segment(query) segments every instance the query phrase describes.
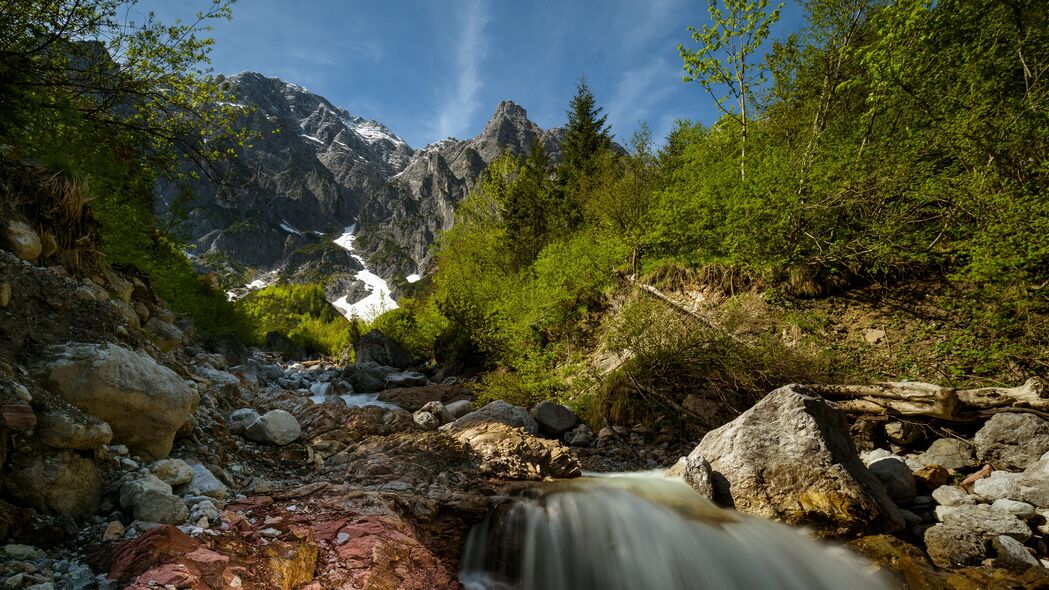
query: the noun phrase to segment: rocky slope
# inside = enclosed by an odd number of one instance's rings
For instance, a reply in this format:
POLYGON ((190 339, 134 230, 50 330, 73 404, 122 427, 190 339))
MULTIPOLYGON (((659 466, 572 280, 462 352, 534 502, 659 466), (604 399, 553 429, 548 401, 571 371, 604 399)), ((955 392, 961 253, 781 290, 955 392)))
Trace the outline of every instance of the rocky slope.
POLYGON ((254 132, 256 137, 225 169, 219 182, 205 178, 190 185, 193 196, 187 203, 182 186, 164 185, 159 188, 157 206, 164 216, 181 210, 189 214, 183 229, 192 241, 191 253, 202 270, 217 271, 231 288, 251 284, 254 288, 284 278, 294 281, 323 283, 331 302, 345 296, 350 303, 383 286, 358 279, 357 274, 366 267, 395 288, 412 275, 424 274, 435 235, 452 224, 455 209, 488 162, 508 150, 522 155, 536 137, 556 156, 559 130, 544 131, 528 119, 525 109, 507 100, 499 104, 482 133, 468 140, 450 138, 415 151, 381 123, 358 117, 297 85, 249 72, 225 78, 223 84, 241 113, 236 124, 254 132), (353 232, 357 257, 333 241, 353 232))

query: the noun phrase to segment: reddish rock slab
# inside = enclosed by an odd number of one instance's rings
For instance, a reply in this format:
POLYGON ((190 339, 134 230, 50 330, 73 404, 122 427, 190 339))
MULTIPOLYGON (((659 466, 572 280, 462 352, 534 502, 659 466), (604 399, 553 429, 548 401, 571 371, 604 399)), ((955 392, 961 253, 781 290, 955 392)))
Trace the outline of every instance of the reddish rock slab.
POLYGON ((132 584, 126 587, 131 590, 138 590, 162 588, 169 588, 195 590, 213 590, 212 587, 203 582, 200 577, 200 572, 191 567, 181 564, 166 564, 150 569, 138 576, 132 584))
POLYGON ((132 539, 118 543, 110 555, 109 562, 108 577, 122 583, 128 583, 156 565, 171 562, 176 558, 193 552, 201 546, 200 542, 187 535, 173 525, 164 525, 143 533, 132 539))
POLYGON ((31 407, 27 405, 12 404, 0 406, 0 425, 14 431, 28 431, 33 429, 37 424, 37 419, 31 407))
POLYGON ((225 509, 234 512, 239 512, 253 510, 270 506, 274 501, 272 497, 266 496, 256 496, 247 498, 237 499, 227 504, 225 509))

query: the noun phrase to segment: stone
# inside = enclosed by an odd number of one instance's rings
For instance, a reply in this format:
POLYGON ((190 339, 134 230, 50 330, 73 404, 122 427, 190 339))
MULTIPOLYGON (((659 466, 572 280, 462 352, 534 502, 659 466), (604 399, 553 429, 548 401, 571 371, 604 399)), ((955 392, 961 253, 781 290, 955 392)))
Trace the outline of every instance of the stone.
POLYGON ((1011 537, 1002 535, 992 539, 991 543, 996 556, 994 562, 995 566, 1018 572, 1023 572, 1032 567, 1040 567, 1040 563, 1027 549, 1022 543, 1011 537))
POLYGON ((987 505, 961 505, 952 507, 941 513, 938 509, 937 513, 944 524, 953 525, 982 534, 986 538, 1001 535, 1007 535, 1013 537, 1022 542, 1029 540, 1032 535, 1031 529, 1014 515, 1010 513, 992 509, 987 505))
POLYGON ((861 462, 851 439, 845 416, 819 396, 797 384, 775 390, 731 422, 707 434, 696 449, 712 466, 715 501, 743 512, 780 520, 792 525, 805 524, 816 526, 821 534, 840 536, 873 529, 899 531, 904 525, 902 517, 880 482, 861 462))
POLYGON ((373 329, 360 337, 355 347, 355 359, 357 363, 375 362, 381 365, 393 367, 402 370, 407 369, 411 363, 411 358, 401 345, 378 330, 373 329))
POLYGON ((503 479, 535 480, 546 478, 571 478, 581 475, 580 466, 573 456, 555 441, 539 438, 519 427, 491 421, 483 421, 473 423, 455 431, 454 436, 469 447, 479 461, 479 469, 486 475, 503 479))
POLYGON ((157 345, 161 350, 167 352, 173 350, 186 341, 186 336, 179 328, 157 317, 151 317, 143 327, 152 334, 157 345))
POLYGON ((934 465, 924 465, 912 472, 919 491, 928 492, 936 489, 946 484, 950 478, 950 474, 948 470, 942 466, 933 464, 934 465))
POLYGON ((446 424, 452 422, 456 419, 440 401, 432 401, 425 404, 421 409, 421 411, 430 413, 435 417, 440 425, 446 424))
POLYGON ((870 345, 876 344, 884 340, 887 336, 886 331, 882 329, 869 328, 864 331, 863 336, 865 342, 870 345))
POLYGON ((426 376, 420 373, 411 371, 391 373, 385 376, 385 388, 390 389, 426 386, 429 382, 426 376))
POLYGON ((1022 495, 1020 483, 1023 474, 1012 473, 1001 471, 994 471, 988 477, 977 480, 973 484, 972 490, 974 494, 988 501, 993 501, 999 499, 1020 499, 1022 495))
POLYGON ((49 514, 67 514, 76 519, 96 514, 101 502, 102 477, 93 462, 71 450, 55 450, 28 454, 20 453, 13 456, 2 481, 3 488, 8 495, 18 501, 49 514))
POLYGON ((473 405, 471 401, 463 399, 444 404, 445 407, 454 420, 459 418, 469 413, 473 410, 473 405))
POLYGON ((137 495, 132 506, 132 512, 136 521, 140 521, 167 524, 182 524, 188 516, 188 509, 184 501, 173 494, 153 489, 143 491, 137 495))
POLYGON ((114 441, 126 445, 139 455, 150 460, 167 457, 176 433, 194 411, 200 397, 174 371, 158 364, 147 355, 112 344, 74 344, 54 348, 42 374, 42 381, 47 388, 84 412, 107 422, 112 429, 114 441))
POLYGON ((134 285, 120 276, 109 268, 103 269, 103 276, 106 283, 113 292, 117 294, 118 298, 125 303, 130 303, 134 290, 134 285))
POLYGON ((41 255, 42 245, 39 237, 33 228, 27 224, 10 218, 3 225, 3 236, 6 247, 22 260, 34 261, 41 255))
POLYGON ((996 469, 1013 470, 1022 470, 1034 463, 1044 454, 1049 451, 1049 422, 1033 414, 1019 413, 999 413, 992 416, 973 438, 978 458, 983 462, 992 464, 996 469))
POLYGON ((449 385, 430 385, 410 387, 402 387, 387 389, 379 393, 378 400, 395 403, 409 411, 417 411, 430 402, 436 401, 445 404, 460 400, 468 400, 471 396, 470 391, 460 384, 451 384, 449 385))
POLYGON ((121 486, 119 494, 119 502, 121 506, 126 509, 132 509, 139 497, 146 492, 153 492, 172 495, 172 487, 153 475, 146 475, 135 479, 127 481, 121 486))
POLYGON ((330 382, 318 382, 311 385, 309 389, 312 395, 325 397, 333 393, 334 385, 330 382))
POLYGON ((192 478, 187 487, 186 492, 195 496, 204 496, 215 499, 220 501, 224 500, 227 494, 227 487, 206 467, 203 464, 197 463, 190 464, 193 474, 192 478))
POLYGON ((99 448, 110 443, 113 437, 113 433, 109 424, 89 415, 84 414, 74 409, 56 409, 39 415, 37 432, 42 443, 52 448, 86 450, 99 448))
POLYGON ((1025 520, 1035 515, 1035 507, 1029 503, 1011 500, 1005 498, 996 500, 991 504, 991 508, 995 510, 1005 511, 1025 520))
POLYGON ((419 427, 424 430, 431 431, 435 431, 440 425, 438 419, 430 412, 420 410, 415 412, 413 415, 413 422, 419 427))
POLYGON ((876 461, 867 466, 870 471, 884 486, 890 498, 899 503, 909 502, 916 494, 916 484, 913 474, 902 458, 890 456, 876 461))
POLYGON ((251 408, 242 408, 235 411, 230 415, 229 424, 230 432, 234 434, 243 434, 260 416, 256 410, 251 408))
POLYGON ((244 436, 250 440, 257 442, 279 446, 283 446, 295 441, 301 436, 301 428, 295 417, 287 411, 278 409, 267 412, 254 421, 245 431, 244 436))
POLYGON ((597 437, 589 426, 585 424, 579 424, 574 428, 565 433, 563 437, 563 441, 570 446, 577 447, 589 447, 594 443, 597 437))
POLYGON ((950 506, 971 505, 976 503, 976 497, 966 492, 961 487, 950 485, 946 485, 935 489, 932 493, 932 497, 939 505, 950 506))
POLYGON ((0 405, 0 427, 13 431, 28 432, 34 430, 38 424, 37 418, 31 406, 21 403, 15 404, 6 404, 0 405))
POLYGON ((193 479, 193 471, 189 464, 181 459, 163 459, 150 466, 150 472, 156 477, 162 481, 172 486, 176 486, 188 483, 193 479))
MULTIPOLYGON (((377 393, 383 391, 386 387, 386 375, 397 370, 372 362, 361 362, 348 366, 344 371, 344 376, 351 384, 356 393, 377 393)), ((419 404, 420 408, 423 403, 435 398, 430 398, 419 404)), ((407 409, 413 409, 403 406, 407 409)))
POLYGON ((702 455, 697 448, 679 462, 681 466, 681 477, 694 489, 707 499, 714 500, 714 496, 713 475, 711 465, 702 455))
POLYGON ((210 339, 208 343, 209 348, 214 352, 221 355, 229 365, 234 366, 241 365, 248 361, 249 355, 247 348, 241 340, 234 334, 230 332, 225 332, 210 339))
POLYGON ((898 445, 910 445, 919 439, 922 433, 921 428, 914 424, 909 422, 891 421, 885 424, 884 429, 886 437, 892 442, 898 445))
POLYGON ((478 424, 491 423, 499 423, 514 427, 521 427, 529 434, 538 434, 538 425, 528 412, 523 408, 509 404, 501 400, 496 400, 479 409, 462 416, 451 423, 451 430, 461 430, 478 424))
POLYGON ((132 305, 133 309, 135 312, 139 319, 140 325, 144 324, 149 321, 150 316, 150 312, 148 306, 144 303, 140 301, 135 301, 132 305))
POLYGON ((576 425, 577 419, 573 412, 565 406, 552 401, 547 400, 538 403, 530 409, 530 414, 538 425, 541 432, 551 436, 558 437, 576 425))
POLYGON ((19 544, 8 544, 3 546, 3 552, 5 556, 13 560, 22 561, 35 561, 47 558, 46 552, 31 545, 19 544))
POLYGON ((125 531, 124 525, 119 521, 110 521, 104 530, 102 540, 105 541, 115 541, 123 538, 125 531))
POLYGON ((204 500, 194 504, 190 512, 189 520, 193 522, 198 522, 202 519, 212 522, 218 521, 220 514, 218 507, 211 500, 204 500))
POLYGON ((972 448, 967 442, 952 438, 943 438, 935 440, 926 451, 918 456, 917 460, 924 465, 939 465, 947 469, 965 469, 975 466, 972 448))
POLYGON ((926 530, 924 536, 927 551, 932 562, 940 567, 948 568, 979 565, 989 555, 988 542, 986 538, 978 532, 961 526, 941 524, 937 524, 926 530))

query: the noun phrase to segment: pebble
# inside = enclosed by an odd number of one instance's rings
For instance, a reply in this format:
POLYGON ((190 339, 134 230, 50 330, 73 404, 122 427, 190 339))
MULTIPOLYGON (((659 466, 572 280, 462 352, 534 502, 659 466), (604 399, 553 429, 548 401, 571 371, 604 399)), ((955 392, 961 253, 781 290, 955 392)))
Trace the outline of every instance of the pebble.
POLYGON ((114 520, 108 523, 104 531, 103 536, 103 541, 114 541, 123 538, 125 531, 124 525, 119 521, 114 520))
POLYGON ((278 529, 272 528, 265 528, 260 531, 260 533, 263 537, 274 538, 280 535, 282 533, 278 529))
POLYGON ((344 545, 350 538, 350 534, 343 532, 339 532, 336 537, 336 544, 340 545, 344 545))

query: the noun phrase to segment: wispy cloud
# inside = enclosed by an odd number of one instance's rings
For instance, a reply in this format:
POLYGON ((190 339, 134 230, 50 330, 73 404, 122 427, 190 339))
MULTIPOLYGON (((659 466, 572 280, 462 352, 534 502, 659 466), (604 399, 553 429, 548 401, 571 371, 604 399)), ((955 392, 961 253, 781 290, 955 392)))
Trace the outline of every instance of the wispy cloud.
POLYGON ((480 92, 484 84, 481 73, 481 67, 486 49, 485 29, 490 19, 487 0, 465 0, 457 12, 461 15, 461 30, 456 51, 455 67, 456 81, 454 91, 441 107, 435 126, 437 137, 445 137, 460 134, 468 130, 470 122, 480 105, 480 92))

